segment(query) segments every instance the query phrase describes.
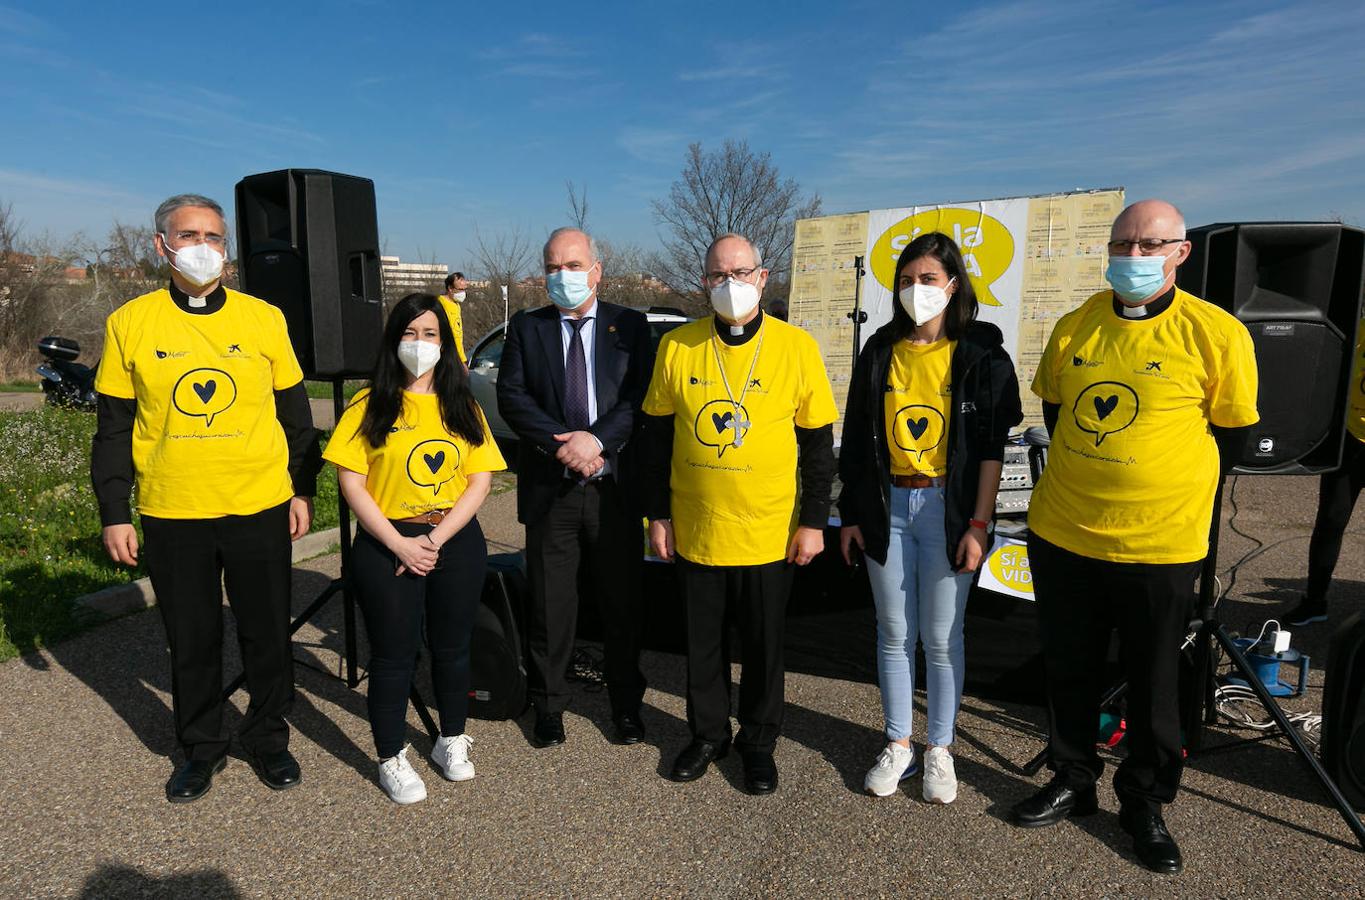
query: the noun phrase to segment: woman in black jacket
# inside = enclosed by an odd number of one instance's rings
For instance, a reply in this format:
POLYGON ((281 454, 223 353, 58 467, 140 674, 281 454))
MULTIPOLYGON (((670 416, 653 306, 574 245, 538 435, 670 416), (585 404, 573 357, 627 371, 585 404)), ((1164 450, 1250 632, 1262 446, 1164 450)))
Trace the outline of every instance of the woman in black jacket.
POLYGON ((842 551, 850 563, 855 544, 867 557, 878 622, 878 667, 888 743, 864 781, 867 792, 886 797, 918 769, 910 742, 915 642, 923 643, 927 665, 928 724, 922 796, 929 802, 950 803, 956 798, 957 784, 950 751, 964 680, 963 617, 972 574, 986 556, 1007 431, 1022 420, 1018 383, 999 328, 976 320, 977 302, 957 244, 941 233, 927 233, 910 242, 897 261, 895 282, 897 297, 892 320, 869 339, 858 358, 850 386, 840 451, 842 551))

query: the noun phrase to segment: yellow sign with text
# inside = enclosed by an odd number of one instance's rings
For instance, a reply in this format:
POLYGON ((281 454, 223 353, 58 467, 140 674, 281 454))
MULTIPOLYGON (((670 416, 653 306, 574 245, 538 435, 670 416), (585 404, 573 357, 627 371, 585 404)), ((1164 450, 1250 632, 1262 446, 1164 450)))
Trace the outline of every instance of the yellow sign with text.
POLYGON ((979 578, 979 586, 985 589, 1027 600, 1034 600, 1033 582, 1025 543, 1021 541, 998 536, 997 543, 982 569, 979 578))
POLYGON ((991 285, 1006 272, 1014 256, 1014 240, 1006 227, 996 219, 977 210, 958 208, 939 208, 918 213, 896 223, 882 234, 874 244, 871 256, 872 273, 879 283, 895 295, 895 267, 901 252, 908 244, 923 233, 936 231, 952 237, 962 251, 965 266, 980 303, 986 306, 1001 306, 1002 302, 991 293, 991 285))

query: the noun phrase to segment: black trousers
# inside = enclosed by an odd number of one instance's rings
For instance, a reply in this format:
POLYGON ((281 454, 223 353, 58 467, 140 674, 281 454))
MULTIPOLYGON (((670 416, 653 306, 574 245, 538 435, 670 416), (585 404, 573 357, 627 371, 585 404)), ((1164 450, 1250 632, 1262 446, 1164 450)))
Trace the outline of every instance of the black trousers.
POLYGON ((1129 686, 1127 697, 1127 755, 1114 776, 1114 789, 1122 803, 1152 806, 1174 801, 1183 769, 1179 680, 1180 646, 1190 621, 1195 595, 1194 584, 1202 563, 1160 564, 1119 563, 1083 557, 1031 534, 1027 543, 1038 611, 1050 715, 1049 766, 1074 789, 1094 785, 1104 767, 1096 749, 1100 698, 1105 688, 1105 665, 1112 630, 1118 630, 1122 664, 1129 686))
POLYGON ((585 567, 589 584, 599 603, 604 629, 605 673, 613 714, 636 714, 644 693, 646 682, 639 668, 644 608, 640 596, 644 546, 641 520, 629 513, 614 478, 609 476, 583 485, 567 478, 546 515, 526 528, 526 550, 531 597, 528 612, 528 642, 531 666, 528 675, 528 692, 532 702, 540 712, 563 712, 571 698, 565 673, 572 654, 578 612, 580 567, 585 567))
POLYGON ((1339 555, 1344 533, 1349 523, 1354 507, 1365 481, 1365 445, 1352 436, 1347 435, 1341 468, 1321 475, 1318 510, 1309 548, 1308 580, 1306 597, 1309 601, 1324 602, 1339 555))
POLYGON ((784 671, 783 648, 785 617, 795 568, 785 560, 754 566, 705 566, 677 557, 677 572, 686 612, 688 661, 687 716, 693 739, 719 743, 730 736, 731 681, 727 634, 727 612, 734 617, 741 637, 742 671, 737 717, 740 727, 735 743, 739 749, 772 753, 780 732, 784 707, 784 671))
POLYGON ((293 701, 293 664, 289 633, 291 557, 287 503, 250 515, 194 520, 141 517, 145 541, 144 557, 166 631, 171 656, 173 711, 177 738, 188 759, 215 760, 228 752, 229 737, 223 723, 222 635, 222 585, 236 620, 238 639, 250 700, 237 734, 245 750, 266 754, 287 748, 290 730, 284 718, 293 701))
MULTIPOLYGON (((406 717, 417 656, 424 634, 431 654, 433 688, 443 737, 465 733, 470 687, 470 648, 475 616, 483 588, 487 557, 486 540, 476 517, 440 547, 437 566, 427 576, 397 575, 398 558, 363 528, 359 529, 351 558, 351 574, 370 644, 367 709, 378 757, 384 760, 402 751, 407 726, 406 717)), ((428 533, 432 527, 421 523, 393 522, 399 533, 410 537, 428 533)))

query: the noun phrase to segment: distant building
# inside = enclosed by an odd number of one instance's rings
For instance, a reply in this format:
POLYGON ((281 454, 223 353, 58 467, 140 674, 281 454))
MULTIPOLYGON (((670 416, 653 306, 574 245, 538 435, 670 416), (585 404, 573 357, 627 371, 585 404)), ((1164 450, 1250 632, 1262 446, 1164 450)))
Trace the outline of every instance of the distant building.
POLYGON ((410 293, 428 291, 441 292, 448 270, 444 263, 404 263, 398 256, 381 256, 381 274, 385 303, 391 303, 410 293))

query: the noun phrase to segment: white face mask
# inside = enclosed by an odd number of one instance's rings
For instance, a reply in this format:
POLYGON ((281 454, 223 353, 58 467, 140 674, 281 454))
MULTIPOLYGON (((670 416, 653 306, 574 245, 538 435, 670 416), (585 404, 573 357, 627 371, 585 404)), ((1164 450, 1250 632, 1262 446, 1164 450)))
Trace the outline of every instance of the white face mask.
MULTIPOLYGON (((915 284, 899 289, 898 299, 903 309, 917 325, 925 324, 941 313, 946 307, 950 298, 943 288, 934 285, 915 284)), ((955 279, 951 279, 948 283, 950 286, 955 279)))
POLYGON ((194 286, 199 287, 207 285, 219 279, 225 263, 225 256, 205 243, 194 244, 174 251, 170 248, 167 236, 163 233, 162 238, 169 256, 170 265, 194 286))
POLYGON ((710 288, 709 295, 714 309, 722 318, 734 322, 744 318, 758 306, 760 295, 757 286, 748 282, 730 278, 721 284, 710 288))
POLYGON ((432 369, 440 359, 440 345, 422 340, 401 341, 397 349, 398 358, 403 365, 415 378, 419 378, 432 369))
POLYGON ((466 295, 466 291, 455 291, 452 296, 455 301, 460 303, 464 302, 466 295))

